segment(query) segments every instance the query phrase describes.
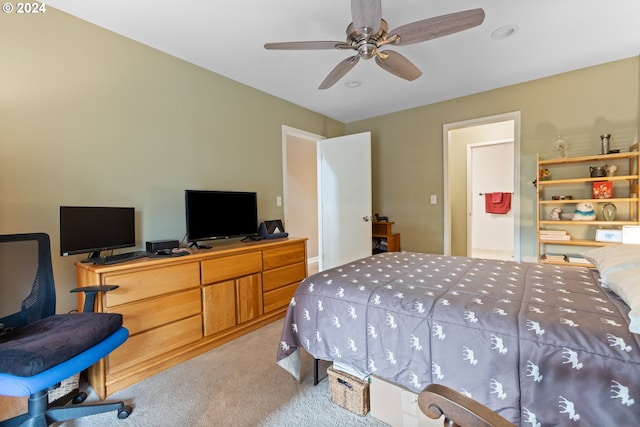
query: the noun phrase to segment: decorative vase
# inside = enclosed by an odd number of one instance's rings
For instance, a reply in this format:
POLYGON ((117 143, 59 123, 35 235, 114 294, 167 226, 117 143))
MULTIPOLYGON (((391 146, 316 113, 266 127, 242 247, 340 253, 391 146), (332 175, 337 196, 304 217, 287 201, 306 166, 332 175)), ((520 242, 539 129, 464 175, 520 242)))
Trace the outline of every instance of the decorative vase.
POLYGON ((602 210, 602 215, 605 221, 614 221, 616 217, 617 213, 617 209, 615 205, 612 203, 607 203, 603 205, 602 210))
POLYGON ((602 148, 602 154, 608 154, 610 149, 610 142, 611 134, 602 134, 604 135, 600 135, 602 148))

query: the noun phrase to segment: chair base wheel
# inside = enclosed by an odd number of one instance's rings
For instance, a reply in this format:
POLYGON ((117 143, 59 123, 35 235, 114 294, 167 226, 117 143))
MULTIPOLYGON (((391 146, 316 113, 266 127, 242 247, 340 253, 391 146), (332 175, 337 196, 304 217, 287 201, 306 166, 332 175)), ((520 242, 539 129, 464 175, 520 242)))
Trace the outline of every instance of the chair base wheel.
POLYGON ((82 391, 79 391, 73 399, 72 402, 74 404, 79 404, 85 401, 88 396, 86 392, 82 391))
POLYGON ((127 405, 118 411, 118 415, 117 415, 119 419, 126 419, 131 414, 133 409, 132 408, 132 407, 127 405))

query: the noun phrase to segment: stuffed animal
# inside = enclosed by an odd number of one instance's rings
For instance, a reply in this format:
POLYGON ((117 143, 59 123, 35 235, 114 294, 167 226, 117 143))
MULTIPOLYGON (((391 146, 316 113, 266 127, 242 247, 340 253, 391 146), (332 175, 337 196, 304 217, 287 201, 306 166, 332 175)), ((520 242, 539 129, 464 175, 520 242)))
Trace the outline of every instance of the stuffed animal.
POLYGON ((550 220, 561 220, 561 218, 562 210, 559 208, 554 208, 550 213, 550 220))
POLYGON ((542 181, 548 180, 551 178, 551 174, 549 169, 547 168, 540 168, 539 173, 539 179, 542 181))
POLYGON ((548 180, 551 178, 551 174, 549 169, 547 168, 540 168, 539 171, 538 178, 536 178, 532 183, 536 188, 537 186, 538 181, 543 181, 548 180))
POLYGON ((596 219, 595 211, 592 203, 584 202, 586 203, 578 203, 574 213, 573 220, 592 221, 596 219))

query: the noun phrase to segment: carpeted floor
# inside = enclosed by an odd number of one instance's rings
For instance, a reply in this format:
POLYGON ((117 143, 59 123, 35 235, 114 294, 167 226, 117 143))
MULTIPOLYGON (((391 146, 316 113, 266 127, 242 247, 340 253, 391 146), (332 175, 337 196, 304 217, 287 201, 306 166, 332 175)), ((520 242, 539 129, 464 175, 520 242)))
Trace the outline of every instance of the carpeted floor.
MULTIPOLYGON (((329 386, 326 377, 315 388, 312 383, 312 360, 305 352, 303 359, 303 381, 299 383, 289 374, 277 365, 275 360, 282 324, 280 320, 240 338, 156 375, 108 397, 109 401, 122 399, 135 408, 130 417, 119 421, 114 413, 96 415, 80 420, 69 421, 58 425, 66 427, 76 426, 80 427, 109 426, 125 427, 136 426, 263 426, 267 427, 298 426, 388 426, 368 414, 364 418, 330 402, 329 386)), ((96 394, 91 393, 86 402, 97 400, 96 394)), ((325 375, 326 364, 321 371, 325 375)))

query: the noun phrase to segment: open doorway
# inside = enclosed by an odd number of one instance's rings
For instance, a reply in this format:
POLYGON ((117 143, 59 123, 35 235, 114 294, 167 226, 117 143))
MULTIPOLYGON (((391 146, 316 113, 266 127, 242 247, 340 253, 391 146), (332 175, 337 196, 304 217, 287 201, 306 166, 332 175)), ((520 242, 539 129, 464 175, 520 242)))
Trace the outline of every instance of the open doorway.
MULTIPOLYGON (((473 256, 473 228, 486 231, 502 237, 506 235, 509 241, 507 245, 499 248, 487 247, 485 251, 475 251, 493 258, 492 252, 498 259, 507 259, 520 260, 519 206, 520 202, 519 192, 520 112, 503 114, 443 125, 444 185, 444 253, 448 255, 473 256), (499 186, 479 187, 468 162, 470 154, 476 149, 476 153, 492 152, 488 155, 478 155, 476 161, 490 160, 495 161, 494 150, 501 149, 507 146, 507 158, 502 152, 499 166, 491 165, 476 166, 486 174, 494 171, 508 181, 499 186), (511 208, 509 215, 511 222, 504 221, 505 218, 488 218, 494 222, 488 225, 478 209, 484 206, 484 195, 486 191, 511 193, 511 208), (510 228, 507 233, 501 231, 497 226, 506 226, 510 228), (479 223, 474 225, 475 218, 485 221, 484 225, 479 223)), ((488 183, 497 182, 493 179, 486 179, 488 183)), ((476 238, 484 233, 475 233, 476 238)))
POLYGON ((285 230, 292 236, 308 237, 307 248, 307 254, 310 273, 318 270, 319 250, 318 205, 317 162, 317 142, 325 137, 306 132, 283 125, 283 198, 284 222, 285 230))
POLYGON ((283 184, 285 228, 291 236, 310 238, 307 244, 310 271, 314 270, 315 262, 319 271, 349 262, 371 254, 371 133, 366 132, 330 138, 326 138, 283 126, 283 184))

